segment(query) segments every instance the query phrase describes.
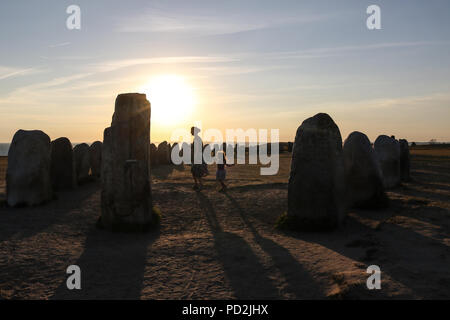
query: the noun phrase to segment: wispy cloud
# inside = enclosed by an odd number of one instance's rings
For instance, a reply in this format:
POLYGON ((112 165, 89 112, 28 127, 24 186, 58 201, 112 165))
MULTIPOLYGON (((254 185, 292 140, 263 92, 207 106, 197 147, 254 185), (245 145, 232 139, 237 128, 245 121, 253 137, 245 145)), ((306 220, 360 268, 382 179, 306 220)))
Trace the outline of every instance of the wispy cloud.
POLYGON ((61 43, 53 44, 49 45, 49 49, 50 48, 62 47, 67 46, 71 44, 71 42, 63 42, 61 43))
POLYGON ((413 47, 435 46, 440 45, 446 45, 450 44, 449 42, 434 42, 421 41, 417 42, 401 42, 379 43, 371 44, 353 45, 333 47, 316 48, 294 51, 276 52, 266 53, 263 55, 276 59, 297 59, 320 58, 336 56, 344 53, 375 50, 382 49, 389 49, 413 47))
POLYGON ((28 75, 37 73, 42 72, 42 69, 33 67, 27 68, 14 68, 10 67, 0 66, 0 80, 8 79, 9 78, 28 75))
POLYGON ((203 35, 209 35, 232 34, 242 32, 264 29, 274 27, 319 21, 329 18, 330 14, 307 14, 303 15, 299 14, 269 14, 261 15, 254 12, 250 15, 220 15, 212 13, 208 15, 190 15, 185 13, 165 12, 161 10, 152 9, 152 11, 128 18, 119 20, 117 26, 117 32, 154 32, 175 33, 203 35))
POLYGON ((126 59, 112 60, 90 65, 98 72, 105 72, 114 71, 123 68, 131 67, 140 65, 159 64, 177 64, 184 63, 182 64, 193 63, 208 63, 229 62, 238 61, 237 58, 224 57, 216 56, 176 56, 174 57, 162 57, 146 58, 126 59))

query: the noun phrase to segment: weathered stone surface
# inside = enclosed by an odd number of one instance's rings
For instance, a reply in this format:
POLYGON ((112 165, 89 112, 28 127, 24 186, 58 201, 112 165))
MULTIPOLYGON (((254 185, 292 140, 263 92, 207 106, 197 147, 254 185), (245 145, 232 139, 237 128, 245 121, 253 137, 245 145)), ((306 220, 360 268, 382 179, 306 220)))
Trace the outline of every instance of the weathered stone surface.
POLYGON ((288 142, 288 152, 290 152, 291 153, 293 149, 293 142, 288 142))
POLYGON ((329 115, 320 113, 313 117, 306 119, 298 129, 296 134, 295 143, 292 159, 288 190, 288 210, 285 223, 287 227, 308 231, 324 231, 333 229, 341 223, 345 214, 345 204, 344 195, 345 189, 342 147, 342 139, 339 129, 329 115))
POLYGON ((164 141, 158 145, 157 156, 159 165, 160 164, 165 164, 163 165, 169 164, 171 163, 171 159, 170 146, 166 141, 164 141))
POLYGON ((100 177, 101 173, 101 167, 102 147, 102 142, 98 141, 94 141, 89 148, 90 161, 91 173, 92 176, 97 178, 100 177))
POLYGON ((380 135, 376 140, 374 144, 374 148, 379 162, 382 174, 384 184, 385 188, 391 188, 397 186, 400 182, 400 149, 399 142, 395 139, 391 137, 384 135, 380 135))
POLYGON ((58 190, 69 189, 75 187, 77 182, 75 172, 73 152, 72 145, 69 139, 65 137, 60 138, 56 139, 51 142, 51 174, 52 186, 54 190, 58 190))
POLYGON ((399 141, 400 147, 400 160, 401 180, 404 181, 410 181, 410 158, 409 145, 408 141, 404 139, 400 139, 399 141))
POLYGON ((50 172, 51 166, 50 149, 50 138, 43 132, 39 130, 25 131, 27 130, 18 130, 14 136, 8 152, 8 166, 6 176, 7 189, 6 187, 8 205, 12 206, 25 205, 37 205, 50 200, 52 196, 51 177, 50 172))
POLYGON ((151 165, 154 167, 158 165, 159 164, 157 154, 157 148, 155 144, 153 143, 151 143, 150 148, 150 153, 151 165))
POLYGON ((75 146, 73 150, 75 168, 77 183, 84 183, 89 179, 90 161, 89 147, 87 143, 82 143, 75 146))
POLYGON ((381 208, 386 207, 387 203, 387 197, 384 188, 381 170, 375 153, 367 136, 360 132, 352 132, 345 141, 343 149, 346 187, 346 197, 347 207, 358 207, 381 208))
POLYGON ((121 94, 116 98, 115 109, 111 126, 105 129, 104 134, 101 175, 102 187, 101 199, 102 205, 102 214, 99 224, 109 230, 132 231, 146 231, 153 224, 155 219, 152 214, 152 204, 150 174, 150 104, 147 100, 145 94, 129 93, 131 94, 121 94))

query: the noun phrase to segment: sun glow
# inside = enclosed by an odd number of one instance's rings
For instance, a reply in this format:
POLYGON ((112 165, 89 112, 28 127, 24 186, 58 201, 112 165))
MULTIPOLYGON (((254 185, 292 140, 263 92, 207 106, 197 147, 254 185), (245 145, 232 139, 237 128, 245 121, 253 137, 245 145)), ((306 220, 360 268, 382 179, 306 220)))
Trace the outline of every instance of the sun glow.
POLYGON ((196 102, 194 89, 189 84, 184 77, 177 75, 162 75, 152 78, 142 87, 140 91, 146 94, 151 104, 151 118, 152 124, 161 125, 174 125, 182 123, 193 112, 196 102))

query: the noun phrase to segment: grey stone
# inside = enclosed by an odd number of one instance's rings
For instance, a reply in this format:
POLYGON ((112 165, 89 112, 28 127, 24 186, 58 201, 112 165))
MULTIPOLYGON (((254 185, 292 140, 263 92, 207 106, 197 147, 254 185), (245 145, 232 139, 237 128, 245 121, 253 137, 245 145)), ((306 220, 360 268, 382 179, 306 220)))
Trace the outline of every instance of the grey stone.
POLYGON ((102 214, 99 225, 113 231, 147 231, 156 220, 152 213, 152 207, 150 165, 150 104, 147 100, 145 94, 130 93, 117 95, 115 109, 111 126, 105 129, 104 134, 101 172, 102 190, 101 196, 102 214))
POLYGON ((150 153, 151 165, 154 167, 158 165, 157 149, 156 145, 153 143, 151 143, 150 148, 150 153))
POLYGON ((89 147, 87 143, 82 143, 75 146, 73 150, 75 168, 77 183, 80 184, 85 182, 89 180, 90 162, 90 158, 89 147))
POLYGON ((9 206, 27 205, 31 206, 40 204, 50 200, 52 196, 51 176, 50 172, 51 168, 51 160, 50 153, 51 149, 49 136, 39 130, 25 131, 27 130, 18 130, 13 137, 8 154, 8 166, 6 176, 6 180, 7 186, 6 190, 7 194, 7 202, 9 206))
POLYGON ((290 152, 290 154, 293 150, 293 142, 288 142, 288 152, 290 152))
POLYGON ((158 145, 157 153, 158 163, 163 165, 170 164, 171 162, 170 144, 169 144, 165 141, 164 141, 158 145))
POLYGON ((313 117, 306 119, 298 129, 296 135, 288 187, 288 210, 286 218, 287 227, 308 231, 327 231, 338 227, 345 217, 345 202, 344 198, 345 186, 341 135, 339 129, 330 116, 324 113, 319 113, 313 117))
POLYGON ((76 178, 72 145, 69 139, 65 137, 60 138, 56 139, 51 142, 51 174, 52 186, 54 190, 70 189, 75 187, 77 182, 76 178))
POLYGON ((384 184, 385 188, 392 188, 396 186, 400 183, 400 147, 399 142, 395 139, 391 137, 384 135, 380 135, 376 140, 374 144, 374 148, 379 162, 382 174, 384 184))
POLYGON ((360 132, 352 132, 345 141, 343 148, 346 188, 346 199, 348 207, 358 207, 383 208, 387 206, 387 197, 384 188, 381 170, 375 153, 367 136, 360 132))
POLYGON ((91 175, 94 177, 99 178, 101 174, 101 167, 102 147, 102 142, 98 141, 94 141, 89 148, 91 175))

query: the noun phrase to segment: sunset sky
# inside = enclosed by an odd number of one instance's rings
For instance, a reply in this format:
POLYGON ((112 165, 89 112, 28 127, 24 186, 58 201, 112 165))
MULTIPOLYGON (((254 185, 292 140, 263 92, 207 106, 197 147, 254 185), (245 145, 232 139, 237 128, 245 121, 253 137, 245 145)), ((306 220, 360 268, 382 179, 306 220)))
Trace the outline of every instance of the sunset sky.
POLYGON ((173 130, 180 127, 188 128, 196 121, 201 121, 203 128, 231 129, 238 128, 279 128, 281 141, 293 140, 297 128, 303 120, 319 112, 329 113, 340 128, 344 140, 350 132, 357 130, 366 133, 372 141, 380 134, 394 135, 413 141, 450 141, 450 0, 415 1, 357 0, 351 1, 293 0, 271 1, 253 0, 106 1, 100 0, 78 1, 20 1, 0 1, 0 142, 9 142, 17 129, 42 129, 53 139, 66 135, 73 142, 90 142, 102 139, 104 128, 110 125, 116 94, 130 92, 144 92, 152 105, 152 141, 168 140, 173 130), (368 30, 366 26, 366 7, 374 3, 381 7, 382 30, 368 30), (81 7, 81 30, 66 29, 67 8, 71 3, 81 7))

